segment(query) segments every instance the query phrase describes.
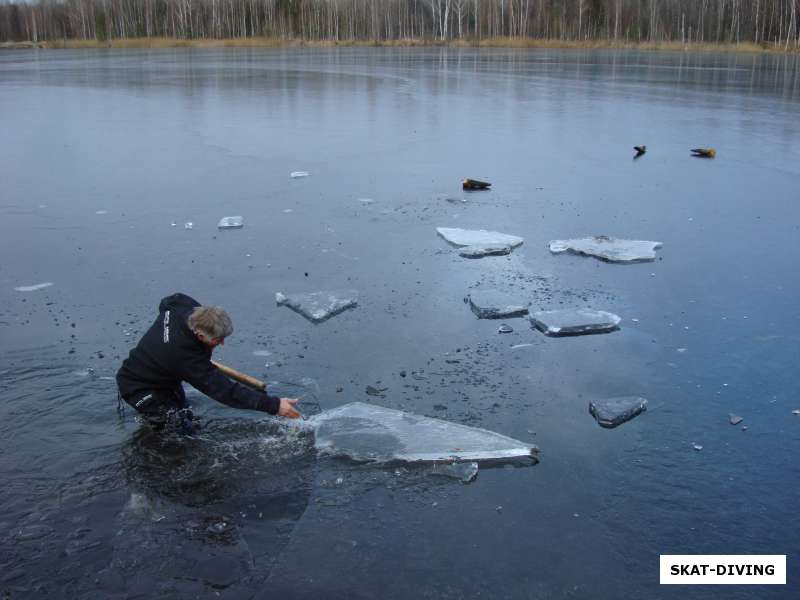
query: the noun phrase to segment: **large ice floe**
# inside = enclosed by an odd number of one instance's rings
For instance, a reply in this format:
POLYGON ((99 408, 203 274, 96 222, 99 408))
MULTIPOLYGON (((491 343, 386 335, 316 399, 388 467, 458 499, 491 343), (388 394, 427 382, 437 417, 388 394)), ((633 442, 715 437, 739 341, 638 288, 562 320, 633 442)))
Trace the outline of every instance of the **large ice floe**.
POLYGON ((307 423, 315 430, 315 447, 320 453, 346 457, 358 461, 378 463, 397 462, 438 462, 500 460, 527 458, 537 461, 538 447, 494 432, 360 402, 354 402, 321 413, 310 418, 307 423))
POLYGON ((323 291, 308 293, 288 294, 276 293, 276 303, 288 307, 315 323, 323 322, 331 317, 357 305, 358 295, 357 290, 341 290, 339 291, 323 291))
POLYGON ((468 230, 456 228, 447 228, 439 227, 436 232, 449 243, 455 246, 496 246, 501 245, 509 246, 513 249, 523 243, 523 238, 516 236, 497 232, 482 230, 468 230))
POLYGON ((495 319, 517 317, 528 314, 528 309, 527 305, 518 299, 499 291, 491 289, 485 290, 475 290, 470 292, 467 298, 471 309, 480 319, 495 319))
POLYGON ((613 428, 633 418, 646 410, 647 400, 637 396, 627 396, 600 400, 596 400, 589 403, 589 411, 595 418, 599 425, 606 428, 613 428))
POLYGON ((617 329, 621 319, 618 315, 605 311, 584 308, 580 309, 564 309, 532 312, 529 317, 534 327, 549 336, 566 336, 609 332, 617 329))
POLYGON ((563 240, 554 240, 550 242, 549 247, 552 253, 572 252, 576 254, 592 256, 608 262, 628 263, 653 261, 656 256, 655 250, 663 246, 661 242, 653 241, 620 239, 603 236, 595 236, 583 238, 563 240))

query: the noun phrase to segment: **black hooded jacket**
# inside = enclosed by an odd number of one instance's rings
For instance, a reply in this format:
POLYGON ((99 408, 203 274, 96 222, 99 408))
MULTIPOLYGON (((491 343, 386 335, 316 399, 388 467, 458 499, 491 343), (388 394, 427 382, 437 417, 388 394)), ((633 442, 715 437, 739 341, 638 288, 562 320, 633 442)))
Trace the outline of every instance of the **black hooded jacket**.
POLYGON ((215 400, 232 407, 262 411, 277 415, 281 399, 251 389, 231 380, 221 373, 211 362, 212 349, 200 341, 188 325, 188 318, 193 310, 200 304, 187 295, 176 293, 161 300, 158 317, 123 363, 116 377, 121 396, 128 398, 140 392, 159 390, 176 390, 184 380, 199 391, 215 400))

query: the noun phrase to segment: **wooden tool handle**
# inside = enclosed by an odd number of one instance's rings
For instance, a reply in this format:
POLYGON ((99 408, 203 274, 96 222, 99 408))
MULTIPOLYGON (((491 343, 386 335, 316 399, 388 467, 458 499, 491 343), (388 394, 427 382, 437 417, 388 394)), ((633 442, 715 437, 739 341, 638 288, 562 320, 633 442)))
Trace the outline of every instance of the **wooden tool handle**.
POLYGON ((232 379, 261 391, 265 391, 266 387, 265 382, 248 375, 240 372, 232 368, 212 360, 211 363, 226 375, 232 379))

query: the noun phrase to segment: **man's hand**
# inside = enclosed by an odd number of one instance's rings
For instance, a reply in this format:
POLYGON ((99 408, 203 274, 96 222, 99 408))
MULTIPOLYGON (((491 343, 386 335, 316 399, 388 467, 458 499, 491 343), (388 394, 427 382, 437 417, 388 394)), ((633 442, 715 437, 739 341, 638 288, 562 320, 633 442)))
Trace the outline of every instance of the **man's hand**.
POLYGON ((277 414, 280 416, 295 419, 301 416, 300 412, 293 406, 298 402, 298 399, 288 398, 280 398, 280 404, 279 409, 277 414))

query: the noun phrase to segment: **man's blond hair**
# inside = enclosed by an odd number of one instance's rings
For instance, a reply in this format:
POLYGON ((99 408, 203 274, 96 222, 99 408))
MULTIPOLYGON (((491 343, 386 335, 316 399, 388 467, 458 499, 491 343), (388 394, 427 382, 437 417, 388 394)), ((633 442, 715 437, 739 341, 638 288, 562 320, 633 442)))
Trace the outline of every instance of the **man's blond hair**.
POLYGON ((226 338, 233 333, 233 326, 231 318, 223 308, 216 306, 197 306, 188 318, 188 324, 191 330, 196 333, 200 333, 210 339, 226 338))

